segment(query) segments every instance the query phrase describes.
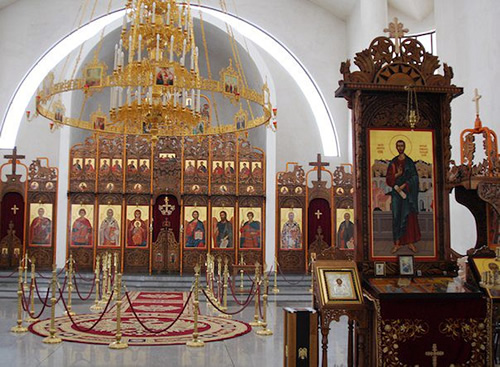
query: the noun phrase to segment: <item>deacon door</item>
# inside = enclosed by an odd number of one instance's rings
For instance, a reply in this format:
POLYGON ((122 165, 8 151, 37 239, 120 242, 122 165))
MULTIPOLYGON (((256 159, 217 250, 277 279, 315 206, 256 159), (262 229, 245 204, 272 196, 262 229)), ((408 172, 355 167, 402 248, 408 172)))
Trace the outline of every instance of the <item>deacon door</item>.
POLYGON ((0 260, 0 267, 13 269, 19 266, 20 257, 23 251, 24 217, 24 199, 20 193, 10 192, 5 195, 2 200, 1 206, 0 237, 0 247, 1 251, 0 260))

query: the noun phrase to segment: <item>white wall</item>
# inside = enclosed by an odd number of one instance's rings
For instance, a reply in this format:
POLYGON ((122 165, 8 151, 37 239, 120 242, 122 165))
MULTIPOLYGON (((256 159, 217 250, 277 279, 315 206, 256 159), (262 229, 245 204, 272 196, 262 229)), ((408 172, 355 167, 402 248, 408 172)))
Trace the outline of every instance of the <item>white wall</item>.
MULTIPOLYGON (((435 13, 420 22, 414 21, 387 7, 387 0, 359 0, 346 22, 311 2, 303 0, 239 0, 238 2, 228 2, 229 10, 265 29, 289 48, 305 66, 317 83, 326 100, 335 121, 339 140, 341 157, 327 159, 334 165, 350 161, 350 122, 346 101, 332 97, 341 76, 339 72, 340 63, 368 46, 373 37, 383 34, 382 30, 387 24, 388 16, 399 15, 412 32, 427 30, 435 21, 439 58, 454 68, 456 85, 465 87, 466 95, 453 102, 452 109, 454 158, 458 158, 458 137, 461 130, 472 125, 474 118, 474 107, 471 101, 473 87, 478 87, 483 96, 481 116, 485 124, 498 128, 499 124, 494 119, 499 113, 500 106, 493 103, 494 89, 500 72, 494 61, 499 59, 500 44, 493 40, 499 29, 500 8, 495 0, 470 1, 462 0, 435 0, 435 13), (231 8, 237 3, 238 9, 231 8)), ((54 43, 73 28, 81 2, 62 0, 39 1, 31 0, 20 0, 0 10, 0 43, 2 63, 0 70, 0 117, 4 114, 8 103, 18 84, 34 62, 54 43)), ((320 149, 319 133, 314 123, 314 118, 298 88, 287 74, 268 55, 263 55, 276 83, 279 131, 276 135, 276 170, 282 170, 286 161, 298 161, 306 167, 320 149)), ((59 154, 66 154, 60 132, 49 133, 47 120, 39 119, 30 123, 23 122, 17 141, 19 152, 30 160, 38 156, 47 156, 54 163, 59 162, 59 154)), ((475 242, 472 233, 474 227, 467 228, 464 224, 471 220, 471 215, 453 206, 452 225, 453 246, 463 252, 475 242)), ((98 2, 97 15, 103 13, 107 2, 98 2)), ((218 7, 218 0, 204 2, 218 7)), ((123 5, 116 2, 115 7, 123 5)))
MULTIPOLYGON (((482 96, 480 114, 483 125, 495 129, 498 134, 500 130, 500 105, 497 101, 497 87, 500 82, 500 69, 497 64, 500 59, 500 44, 497 39, 500 29, 500 7, 498 1, 494 0, 469 1, 465 0, 434 0, 438 53, 441 61, 447 63, 453 67, 454 75, 453 83, 464 88, 464 94, 452 102, 452 130, 451 143, 453 147, 452 158, 460 162, 460 146, 459 139, 461 131, 474 126, 475 114, 475 106, 472 100, 474 88, 478 88, 482 96)), ((452 202, 451 231, 452 246, 462 253, 475 244, 476 240, 474 220, 469 211, 458 203, 452 202)))

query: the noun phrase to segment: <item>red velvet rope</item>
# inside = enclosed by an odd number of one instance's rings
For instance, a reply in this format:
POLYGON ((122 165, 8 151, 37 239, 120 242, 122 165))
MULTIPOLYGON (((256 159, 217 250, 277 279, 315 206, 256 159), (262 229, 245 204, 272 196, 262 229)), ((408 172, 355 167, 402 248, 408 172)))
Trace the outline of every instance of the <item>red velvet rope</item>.
MULTIPOLYGON (((39 272, 38 271, 36 272, 38 276, 44 279, 51 279, 52 277, 52 275, 47 277, 43 275, 39 272)), ((64 266, 58 273, 57 271, 57 276, 59 276, 62 272, 66 270, 64 266)))
POLYGON ((177 316, 170 324, 170 325, 163 329, 159 330, 157 330, 151 329, 144 324, 140 319, 136 312, 130 299, 129 296, 128 292, 125 292, 126 296, 132 312, 135 317, 141 326, 147 331, 154 334, 159 334, 169 330, 179 319, 187 306, 192 295, 193 291, 191 290, 185 303, 180 313, 179 312, 177 316))
POLYGON ((254 292, 249 300, 246 305, 243 306, 240 310, 233 312, 227 312, 222 310, 215 304, 213 302, 207 294, 205 290, 202 289, 202 291, 206 298, 215 309, 221 313, 228 315, 233 315, 237 314, 241 312, 250 304, 256 293, 254 292))
POLYGON ((0 278, 11 278, 13 275, 14 274, 18 272, 17 268, 16 270, 13 271, 13 272, 6 276, 0 276, 0 278))
MULTIPOLYGON (((37 319, 42 315, 46 307, 47 301, 49 294, 50 288, 51 287, 47 288, 47 292, 46 297, 44 302, 42 302, 42 307, 40 311, 37 315, 32 315, 30 310, 29 309, 29 301, 27 301, 23 292, 22 302, 23 306, 23 308, 32 318, 37 319)), ((30 288, 29 300, 31 300, 31 293, 32 295, 31 285, 30 288)), ((36 278, 35 280, 35 289, 36 287, 36 278)))
MULTIPOLYGON (((84 297, 82 297, 77 284, 76 278, 74 275, 73 280, 74 278, 75 289, 80 300, 85 301, 89 299, 92 295, 95 287, 95 281, 92 284, 91 288, 88 295, 84 297)), ((94 275, 94 280, 95 280, 95 276, 94 275)))
POLYGON ((77 275, 79 279, 85 282, 91 282, 95 281, 95 271, 92 278, 86 278, 81 275, 78 271, 75 264, 75 270, 74 275, 77 275))
POLYGON ((287 283, 291 285, 297 285, 305 279, 305 276, 308 274, 304 274, 301 279, 300 279, 296 282, 292 282, 288 281, 286 277, 282 271, 281 268, 281 267, 278 263, 278 269, 280 273, 280 274, 287 283))
MULTIPOLYGON (((44 301, 42 298, 40 295, 38 287, 37 281, 35 278, 35 287, 38 298, 40 302, 46 306, 50 306, 48 305, 47 304, 47 296, 44 301)), ((67 279, 65 276, 62 289, 63 291, 63 293, 66 287, 67 279)), ((48 296, 51 286, 49 283, 47 290, 47 294, 48 296)), ((56 304, 57 303, 60 301, 61 297, 60 297, 56 300, 56 304)))
POLYGON ((65 301, 63 297, 63 290, 59 289, 60 297, 61 300, 62 298, 63 305, 69 318, 72 323, 72 324, 78 331, 83 332, 88 332, 95 328, 99 322, 100 322, 107 311, 113 297, 114 291, 114 289, 111 293, 107 303, 103 311, 100 316, 94 323, 90 328, 82 328, 76 324, 76 323, 73 319, 71 312, 68 312, 68 309, 65 301))
POLYGON ((247 297, 247 300, 241 303, 239 301, 236 297, 235 293, 236 293, 234 289, 234 285, 230 277, 229 279, 229 283, 232 295, 233 298, 236 303, 241 306, 247 303, 248 301, 248 300, 254 292, 255 283, 253 282, 252 281, 252 286, 249 293, 247 297))

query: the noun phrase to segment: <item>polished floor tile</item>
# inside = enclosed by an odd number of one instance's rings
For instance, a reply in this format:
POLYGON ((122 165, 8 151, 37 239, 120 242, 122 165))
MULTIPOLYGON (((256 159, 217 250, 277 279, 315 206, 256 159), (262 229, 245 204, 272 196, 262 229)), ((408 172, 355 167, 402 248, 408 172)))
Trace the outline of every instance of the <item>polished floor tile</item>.
MULTIPOLYGON (((134 347, 123 350, 111 350, 105 346, 100 346, 66 342, 56 345, 47 345, 42 343, 42 337, 29 333, 17 335, 10 332, 10 328, 16 323, 17 305, 16 300, 0 299, 0 366, 17 367, 25 366, 68 367, 154 367, 158 366, 167 367, 205 367, 274 367, 283 365, 283 306, 300 307, 310 306, 310 303, 270 303, 268 313, 269 327, 274 332, 273 336, 264 337, 256 335, 253 331, 246 335, 225 341, 208 343, 202 348, 190 348, 182 346, 134 347)), ((329 367, 342 366, 346 364, 347 332, 347 322, 343 318, 341 322, 332 324, 329 341, 329 367)), ((237 315, 236 319, 248 322, 253 320, 254 308, 249 306, 242 313, 237 315)), ((78 313, 88 313, 88 304, 75 303, 74 310, 78 313)), ((201 307, 204 314, 215 314, 203 303, 201 307)), ((51 315, 48 309, 45 314, 46 319, 51 315)), ((63 312, 57 306, 57 316, 63 312)), ((237 309, 233 305, 231 309, 237 309)))

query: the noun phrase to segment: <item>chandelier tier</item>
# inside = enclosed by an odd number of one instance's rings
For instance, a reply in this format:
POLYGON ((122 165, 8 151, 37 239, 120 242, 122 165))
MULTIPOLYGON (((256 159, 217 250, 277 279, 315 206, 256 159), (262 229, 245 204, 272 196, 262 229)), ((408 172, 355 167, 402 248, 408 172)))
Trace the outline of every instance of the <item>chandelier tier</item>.
MULTIPOLYGON (((219 71, 220 79, 216 80, 200 75, 199 62, 199 49, 196 44, 190 4, 178 4, 173 0, 127 0, 127 14, 124 18, 120 38, 115 46, 113 71, 107 75, 108 65, 99 59, 96 51, 93 61, 83 67, 83 77, 43 85, 37 96, 37 112, 57 125, 66 125, 101 132, 136 135, 146 135, 151 137, 168 136, 210 135, 242 131, 269 123, 272 108, 269 99, 269 90, 265 82, 260 92, 248 87, 238 55, 234 55, 235 70, 233 66, 233 59, 229 59, 229 66, 219 71), (84 107, 88 100, 109 88, 109 111, 102 111, 100 106, 96 111, 88 113, 89 118, 66 116, 61 103, 61 95, 66 92, 81 91, 84 96, 84 107), (208 98, 205 94, 210 94, 215 105, 215 95, 233 105, 240 106, 230 121, 211 123, 201 97, 208 98), (259 109, 262 113, 255 113, 252 109, 259 109)), ((203 46, 206 52, 205 34, 203 36, 203 46)))

